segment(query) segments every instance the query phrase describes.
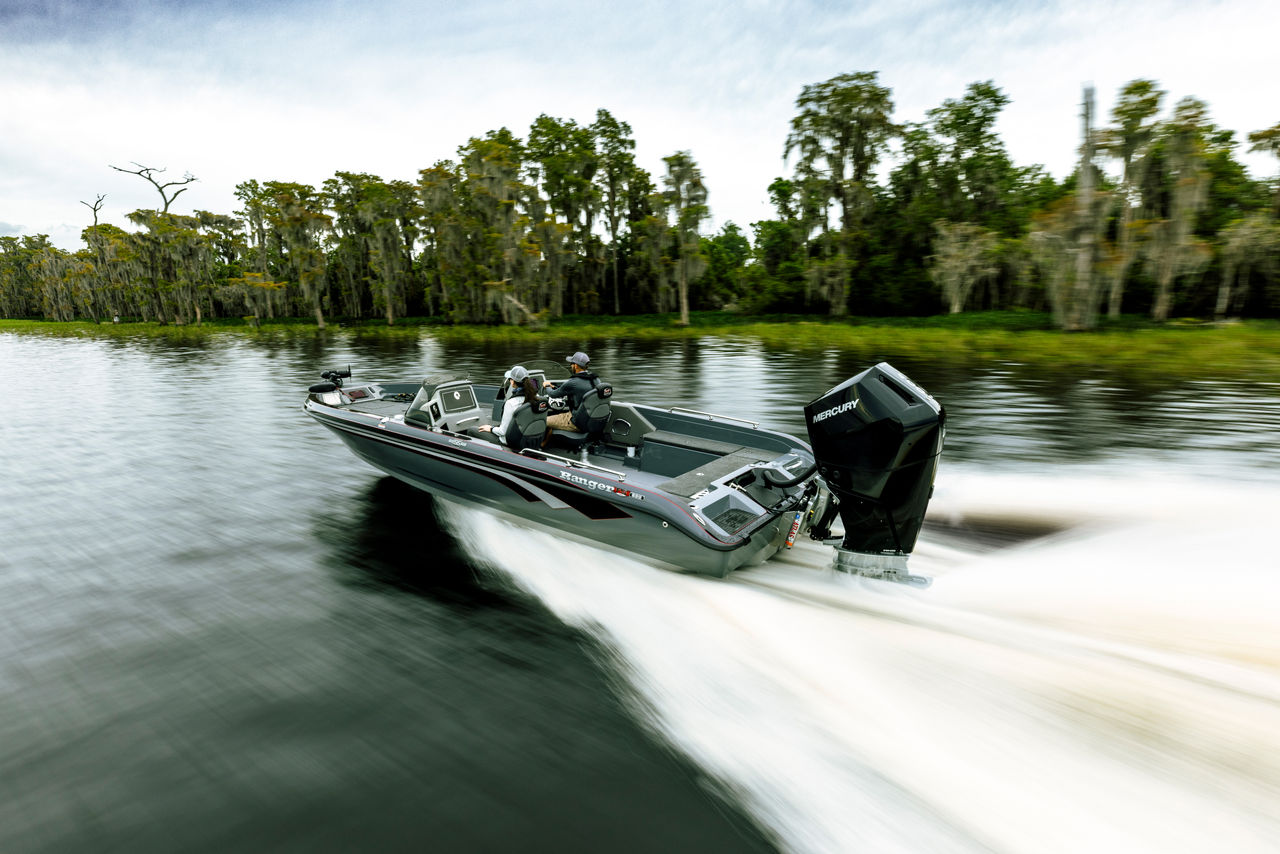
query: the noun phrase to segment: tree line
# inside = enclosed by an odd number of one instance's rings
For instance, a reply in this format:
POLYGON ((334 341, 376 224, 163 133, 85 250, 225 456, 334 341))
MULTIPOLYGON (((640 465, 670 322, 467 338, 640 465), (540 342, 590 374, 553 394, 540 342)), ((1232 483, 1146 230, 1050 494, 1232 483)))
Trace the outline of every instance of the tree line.
MULTIPOLYGON (((110 167, 148 180, 164 204, 127 214, 132 230, 97 220, 105 196, 97 196, 81 249, 66 252, 44 236, 0 237, 0 316, 97 321, 120 316, 192 324, 213 317, 345 319, 431 317, 454 323, 535 323, 569 314, 677 313, 685 324, 691 309, 877 316, 1026 308, 1047 311, 1063 329, 1092 329, 1102 316, 1280 317, 1280 182, 1252 180, 1238 158, 1241 142, 1210 120, 1207 104, 1184 97, 1163 116, 1166 94, 1151 80, 1133 80, 1122 89, 1106 123, 1097 121, 1092 89, 1082 98, 1079 160, 1072 174, 1057 182, 1041 165, 1016 166, 994 127, 1009 98, 991 81, 977 82, 914 122, 895 122, 892 94, 874 72, 858 72, 803 87, 782 150, 791 172, 766 187, 775 217, 707 234, 709 190, 690 151, 672 153, 657 178, 635 163, 632 128, 602 108, 589 125, 541 114, 522 138, 505 127, 474 138, 409 181, 341 171, 319 185, 249 179, 234 189, 241 208, 231 213, 170 214, 169 206, 196 178, 166 181, 162 169, 110 167)), ((1250 149, 1280 156, 1279 125, 1248 134, 1250 149)))

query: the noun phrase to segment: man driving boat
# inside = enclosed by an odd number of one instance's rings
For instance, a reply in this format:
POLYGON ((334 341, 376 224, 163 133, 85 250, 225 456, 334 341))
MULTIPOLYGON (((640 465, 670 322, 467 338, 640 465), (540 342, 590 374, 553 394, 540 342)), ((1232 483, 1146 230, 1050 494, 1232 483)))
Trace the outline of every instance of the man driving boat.
MULTIPOLYGON (((544 446, 550 441, 553 431, 558 430, 565 432, 585 432, 574 424, 572 417, 587 393, 600 382, 598 376, 589 369, 590 359, 584 352, 579 351, 566 358, 571 372, 572 376, 558 385, 548 382, 544 383, 544 389, 549 401, 559 401, 563 406, 563 411, 558 411, 547 418, 547 431, 542 443, 544 446)), ((560 405, 553 402, 551 406, 560 410, 560 405)))

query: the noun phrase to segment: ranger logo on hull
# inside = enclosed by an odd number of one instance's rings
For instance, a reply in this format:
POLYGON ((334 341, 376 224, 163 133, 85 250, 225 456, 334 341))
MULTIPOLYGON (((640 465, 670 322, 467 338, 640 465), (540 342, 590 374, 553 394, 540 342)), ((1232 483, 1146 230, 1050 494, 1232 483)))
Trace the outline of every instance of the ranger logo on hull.
POLYGON ((643 501, 645 496, 627 489, 598 481, 591 480, 562 470, 559 475, 563 479, 590 489, 608 492, 643 501))

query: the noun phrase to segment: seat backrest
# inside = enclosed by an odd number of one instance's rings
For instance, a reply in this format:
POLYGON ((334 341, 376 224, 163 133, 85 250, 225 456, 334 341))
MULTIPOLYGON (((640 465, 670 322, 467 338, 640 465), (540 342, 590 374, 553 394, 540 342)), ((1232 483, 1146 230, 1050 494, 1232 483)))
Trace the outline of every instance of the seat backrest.
POLYGON ((505 383, 499 386, 496 396, 492 404, 491 417, 493 421, 498 422, 501 420, 502 414, 506 399, 507 387, 505 383))
POLYGON ((532 402, 523 403, 516 409, 506 435, 506 444, 511 448, 517 450, 540 446, 546 431, 546 422, 549 406, 546 398, 540 396, 532 402))
POLYGON ((598 382, 585 394, 581 403, 575 411, 572 418, 574 425, 592 437, 598 437, 603 431, 607 423, 610 412, 610 403, 613 391, 610 384, 598 382))

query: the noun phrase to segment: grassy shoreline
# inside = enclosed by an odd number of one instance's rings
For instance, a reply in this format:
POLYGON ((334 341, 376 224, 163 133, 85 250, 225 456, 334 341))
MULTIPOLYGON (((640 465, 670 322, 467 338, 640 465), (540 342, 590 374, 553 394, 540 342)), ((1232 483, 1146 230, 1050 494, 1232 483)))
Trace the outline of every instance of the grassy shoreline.
POLYGON ((636 340, 676 340, 708 337, 752 340, 777 350, 807 352, 835 349, 866 358, 910 357, 915 360, 944 360, 950 364, 975 367, 995 363, 1014 363, 1052 371, 1102 370, 1138 379, 1235 379, 1280 383, 1280 321, 1249 321, 1219 325, 1195 322, 1157 326, 1137 318, 1126 318, 1090 333, 1066 333, 1050 328, 1048 316, 1029 312, 989 312, 919 318, 862 318, 828 319, 805 316, 748 317, 711 312, 694 314, 688 327, 677 326, 672 316, 654 315, 616 318, 569 317, 538 328, 502 326, 446 326, 430 319, 403 319, 391 328, 378 321, 332 323, 323 332, 305 320, 268 321, 255 328, 241 319, 222 319, 193 327, 134 322, 108 323, 0 320, 0 332, 71 337, 131 338, 146 337, 191 341, 225 335, 259 338, 351 334, 363 337, 433 337, 456 343, 518 343, 554 340, 587 342, 621 338, 636 340))

